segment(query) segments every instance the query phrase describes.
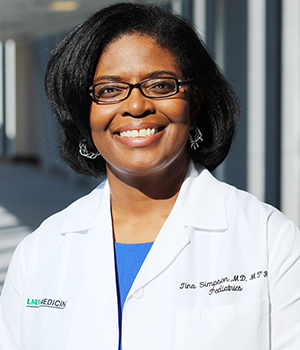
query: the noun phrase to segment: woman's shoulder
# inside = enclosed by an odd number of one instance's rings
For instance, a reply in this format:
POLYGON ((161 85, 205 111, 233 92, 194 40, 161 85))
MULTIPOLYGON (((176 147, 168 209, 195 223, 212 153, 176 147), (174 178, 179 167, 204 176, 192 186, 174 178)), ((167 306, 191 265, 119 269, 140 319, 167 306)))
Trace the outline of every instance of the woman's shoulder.
POLYGON ((239 216, 249 220, 250 221, 256 221, 260 220, 265 223, 269 226, 273 224, 281 226, 288 222, 291 222, 284 213, 283 213, 277 208, 272 205, 265 202, 253 194, 245 190, 240 189, 230 184, 215 179, 218 183, 223 194, 226 207, 229 216, 239 216))
POLYGON ((107 181, 105 180, 96 187, 96 188, 86 195, 81 197, 72 203, 64 209, 54 214, 43 221, 38 229, 39 230, 54 226, 62 232, 71 230, 79 230, 87 225, 89 225, 89 221, 93 219, 96 213, 99 209, 107 181))
POLYGON ((274 225, 281 226, 288 222, 291 222, 280 210, 271 205, 266 203, 262 200, 258 199, 255 195, 222 181, 218 180, 213 174, 203 167, 196 165, 195 168, 198 174, 194 176, 193 185, 191 188, 193 192, 198 191, 197 197, 202 198, 207 203, 213 202, 210 206, 212 208, 217 205, 216 201, 223 201, 227 218, 229 222, 238 218, 243 218, 245 222, 247 221, 251 222, 260 220, 265 222, 268 225, 274 225))
POLYGON ((257 218, 258 216, 262 216, 269 220, 275 220, 279 223, 283 224, 288 221, 290 221, 280 210, 272 205, 267 203, 260 199, 256 196, 248 191, 239 189, 232 185, 223 182, 219 182, 221 187, 224 194, 224 198, 227 204, 227 208, 231 208, 231 211, 243 212, 250 218, 257 218))
MULTIPOLYGON (((68 233, 78 233, 87 232, 93 223, 93 219, 98 215, 95 215, 101 204, 101 200, 106 186, 105 180, 90 193, 80 198, 61 211, 47 218, 37 229, 27 236, 20 242, 15 251, 11 260, 8 275, 13 277, 21 286, 31 261, 38 261, 41 266, 51 260, 58 250, 63 246, 64 242, 69 242, 68 237, 68 233)), ((74 235, 78 237, 83 235, 74 235)))
POLYGON ((39 227, 25 238, 21 243, 21 245, 36 240, 45 240, 49 235, 49 239, 54 240, 62 234, 73 231, 80 231, 88 228, 96 213, 99 208, 107 181, 103 180, 96 188, 86 195, 78 199, 62 210, 52 215, 43 221, 39 227))

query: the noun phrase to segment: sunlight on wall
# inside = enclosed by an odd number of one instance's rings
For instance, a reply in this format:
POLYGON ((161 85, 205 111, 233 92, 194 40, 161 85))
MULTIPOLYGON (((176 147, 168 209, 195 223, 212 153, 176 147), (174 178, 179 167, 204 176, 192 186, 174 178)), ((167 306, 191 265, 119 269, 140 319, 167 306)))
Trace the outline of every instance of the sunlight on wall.
POLYGON ((2 155, 4 151, 3 148, 3 137, 4 133, 3 131, 4 117, 3 113, 4 109, 4 100, 3 102, 4 95, 3 78, 4 80, 3 73, 3 45, 1 41, 0 42, 0 156, 2 155))
POLYGON ((5 42, 5 110, 6 132, 6 136, 9 141, 7 149, 8 154, 14 153, 14 142, 16 135, 16 49, 15 40, 10 39, 5 42))

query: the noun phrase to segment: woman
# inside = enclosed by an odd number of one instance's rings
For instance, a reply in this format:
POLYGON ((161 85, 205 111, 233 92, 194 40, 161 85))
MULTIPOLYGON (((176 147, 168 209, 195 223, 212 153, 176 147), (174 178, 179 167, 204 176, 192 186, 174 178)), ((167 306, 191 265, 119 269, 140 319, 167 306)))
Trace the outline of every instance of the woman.
POLYGON ((192 28, 181 18, 150 5, 128 3, 115 5, 100 11, 73 30, 53 52, 46 74, 46 90, 52 110, 61 127, 61 153, 66 162, 78 173, 98 177, 106 173, 107 177, 93 192, 47 220, 18 247, 11 263, 2 297, 0 325, 1 329, 0 349, 60 350, 99 349, 207 349, 298 349, 300 345, 300 235, 294 225, 275 209, 258 201, 255 197, 215 180, 209 172, 218 166, 227 155, 236 129, 237 105, 235 95, 192 28))

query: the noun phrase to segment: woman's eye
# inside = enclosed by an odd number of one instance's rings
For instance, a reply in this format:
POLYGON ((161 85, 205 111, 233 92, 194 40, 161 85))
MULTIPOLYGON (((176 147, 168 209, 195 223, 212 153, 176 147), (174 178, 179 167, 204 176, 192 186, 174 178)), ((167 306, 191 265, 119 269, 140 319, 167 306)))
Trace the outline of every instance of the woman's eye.
POLYGON ((124 94, 124 88, 117 86, 112 85, 108 85, 106 86, 102 86, 97 93, 97 97, 103 99, 105 99, 114 98, 123 94, 124 94))
POLYGON ((174 85, 168 82, 158 82, 148 87, 148 91, 152 92, 150 93, 164 94, 172 92, 174 89, 174 85))
POLYGON ((166 89, 171 87, 169 85, 164 83, 165 84, 161 83, 163 84, 158 84, 156 88, 159 89, 166 89))
POLYGON ((113 93, 117 90, 116 89, 112 87, 109 87, 102 89, 101 93, 105 93, 110 94, 108 93, 113 93))

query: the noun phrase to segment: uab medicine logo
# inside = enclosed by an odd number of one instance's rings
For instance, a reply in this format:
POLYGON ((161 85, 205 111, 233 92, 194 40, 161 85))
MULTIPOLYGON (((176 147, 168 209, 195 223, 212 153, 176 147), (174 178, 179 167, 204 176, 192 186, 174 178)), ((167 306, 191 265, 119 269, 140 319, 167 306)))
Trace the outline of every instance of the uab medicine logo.
POLYGON ((29 298, 28 297, 26 306, 28 307, 35 308, 45 307, 59 309, 63 309, 66 307, 67 301, 60 300, 56 299, 52 299, 48 298, 38 299, 29 298))

